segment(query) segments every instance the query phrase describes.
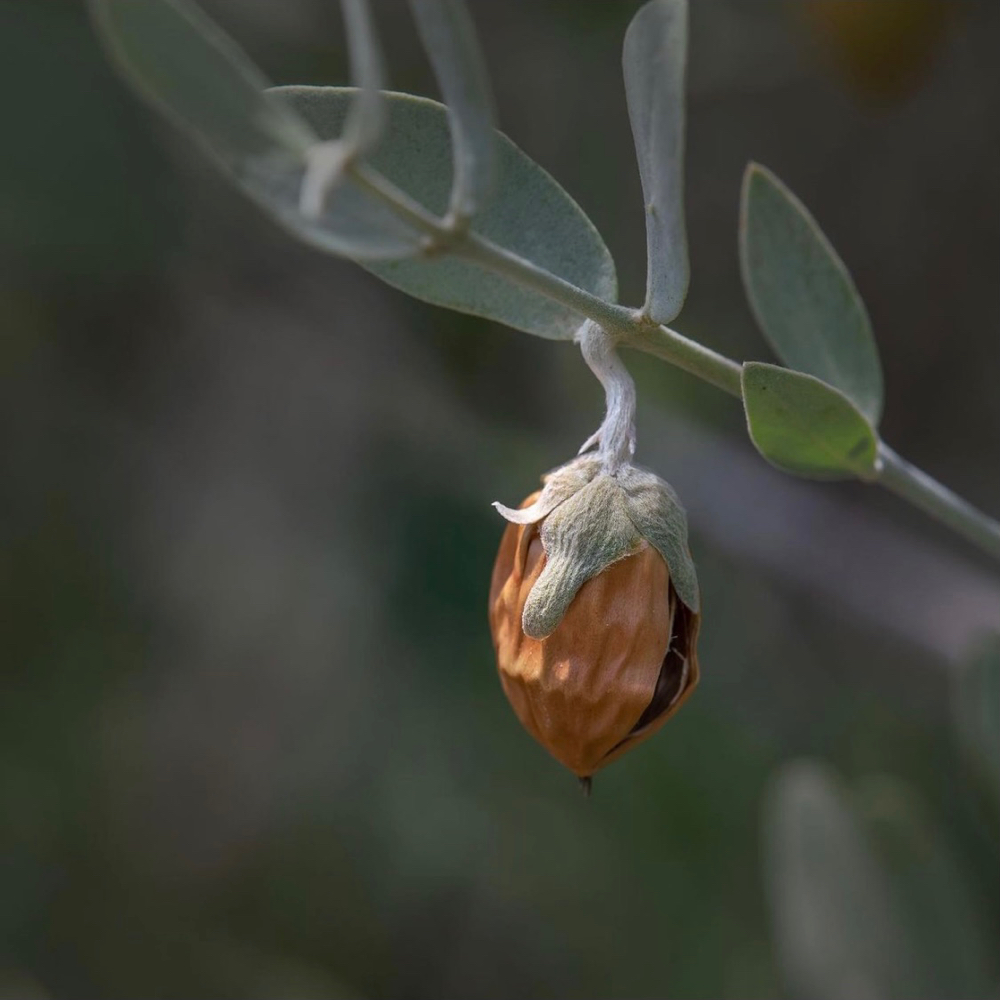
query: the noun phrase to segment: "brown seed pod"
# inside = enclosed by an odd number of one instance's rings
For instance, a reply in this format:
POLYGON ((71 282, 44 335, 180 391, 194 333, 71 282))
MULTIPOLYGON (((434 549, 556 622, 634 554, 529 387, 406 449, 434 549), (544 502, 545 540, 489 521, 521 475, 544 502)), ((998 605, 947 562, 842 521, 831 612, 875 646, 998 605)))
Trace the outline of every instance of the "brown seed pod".
MULTIPOLYGON (((554 629, 543 638, 530 638, 523 630, 524 603, 547 563, 541 537, 544 517, 534 523, 507 525, 494 568, 489 601, 490 622, 503 689, 523 725, 555 758, 580 777, 585 779, 654 733, 690 695, 698 680, 696 641, 701 616, 679 598, 663 555, 643 537, 631 553, 619 558, 581 585, 554 629)), ((521 505, 523 510, 540 496, 535 493, 521 505)))

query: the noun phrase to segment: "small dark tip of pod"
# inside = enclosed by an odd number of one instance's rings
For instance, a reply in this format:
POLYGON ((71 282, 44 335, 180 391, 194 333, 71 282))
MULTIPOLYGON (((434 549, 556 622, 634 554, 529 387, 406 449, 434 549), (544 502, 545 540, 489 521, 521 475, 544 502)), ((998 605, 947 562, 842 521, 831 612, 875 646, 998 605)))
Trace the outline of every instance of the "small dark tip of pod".
POLYGON ((584 795, 588 798, 591 796, 592 786, 592 776, 586 776, 582 777, 579 777, 579 784, 584 795))

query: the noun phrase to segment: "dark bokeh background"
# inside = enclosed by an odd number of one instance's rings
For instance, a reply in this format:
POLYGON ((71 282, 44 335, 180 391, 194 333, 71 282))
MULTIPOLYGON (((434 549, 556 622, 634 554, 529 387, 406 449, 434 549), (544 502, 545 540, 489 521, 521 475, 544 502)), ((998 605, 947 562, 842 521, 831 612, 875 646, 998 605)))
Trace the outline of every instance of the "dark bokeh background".
MULTIPOLYGON (((888 773, 918 798, 978 942, 982 996, 994 991, 1000 910, 996 810, 974 789, 956 740, 953 690, 965 660, 1000 619, 996 566, 870 486, 800 484, 771 471, 751 452, 735 402, 644 355, 628 359, 640 385, 639 458, 676 484, 689 509, 706 608, 699 693, 661 735, 599 776, 592 800, 520 729, 497 684, 485 616, 486 587, 501 527, 489 501, 518 502, 544 470, 568 458, 601 419, 601 392, 573 349, 412 302, 351 264, 299 247, 227 186, 186 142, 142 108, 106 66, 80 4, 71 0, 0 0, 0 366, 3 445, 0 754, 0 997, 776 997, 790 994, 761 855, 761 796, 787 761, 816 756, 850 783, 888 773)), ((693 282, 678 328, 737 358, 768 358, 740 291, 735 238, 740 174, 751 157, 775 169, 812 210, 850 267, 873 316, 887 375, 886 439, 986 510, 1000 512, 1000 60, 1000 6, 993 3, 782 3, 697 0, 691 14, 688 200, 693 282)), ((620 42, 635 3, 483 0, 474 3, 505 131, 567 187, 597 223, 617 259, 624 302, 640 301, 645 270, 641 203, 619 70, 620 42)), ((326 0, 220 0, 208 6, 279 83, 345 81, 337 6, 326 0)), ((396 88, 435 93, 403 4, 376 4, 396 88)))

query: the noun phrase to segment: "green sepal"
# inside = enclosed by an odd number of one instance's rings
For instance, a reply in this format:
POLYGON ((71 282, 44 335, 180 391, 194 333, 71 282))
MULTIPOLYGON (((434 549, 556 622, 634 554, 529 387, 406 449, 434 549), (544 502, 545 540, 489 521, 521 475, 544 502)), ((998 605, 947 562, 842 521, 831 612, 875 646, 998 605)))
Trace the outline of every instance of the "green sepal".
POLYGON ((619 480, 625 492, 627 512, 639 533, 661 554, 667 565, 674 588, 682 602, 696 614, 700 607, 700 597, 696 571, 688 546, 687 515, 672 487, 653 473, 633 467, 627 467, 619 473, 619 480))
POLYGON ((531 638, 544 639, 556 628, 582 585, 619 560, 634 553, 641 545, 642 538, 627 513, 624 492, 615 478, 602 473, 554 509, 544 520, 540 529, 540 536, 546 555, 546 564, 525 603, 522 619, 523 632, 531 638))

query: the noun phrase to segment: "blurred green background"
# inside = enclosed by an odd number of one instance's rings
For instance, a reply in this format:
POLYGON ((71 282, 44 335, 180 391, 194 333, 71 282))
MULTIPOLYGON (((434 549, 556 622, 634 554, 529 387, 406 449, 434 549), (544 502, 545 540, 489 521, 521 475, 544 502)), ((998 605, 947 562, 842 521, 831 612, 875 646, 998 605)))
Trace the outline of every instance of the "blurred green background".
MULTIPOLYGON (((818 486, 784 478, 754 456, 734 401, 642 354, 627 358, 640 386, 639 459, 676 485, 689 510, 705 602, 699 692, 660 735, 598 776, 591 800, 520 728, 497 683, 484 607, 501 524, 489 501, 517 502, 599 424, 602 395, 574 349, 409 301, 353 265, 299 247, 232 191, 183 139, 142 108, 108 69, 77 0, 0 0, 0 365, 3 448, 0 751, 0 997, 17 998, 623 997, 968 1000, 999 995, 998 742, 1000 587, 996 567, 900 504, 861 485, 818 486)), ((693 282, 678 328, 735 357, 769 359, 740 291, 736 249, 738 181, 750 157, 774 169, 809 206, 851 269, 872 315, 887 374, 886 440, 987 511, 1000 512, 1000 193, 1000 6, 993 3, 697 1, 691 12, 687 197, 693 282)), ((601 229, 617 260, 624 302, 639 302, 645 273, 641 201, 620 77, 620 42, 636 3, 557 0, 473 1, 505 131, 564 184, 601 229)), ((327 0, 220 0, 206 5, 277 82, 344 83, 346 65, 336 4, 327 0)), ((435 94, 404 5, 376 3, 395 88, 435 94)))

